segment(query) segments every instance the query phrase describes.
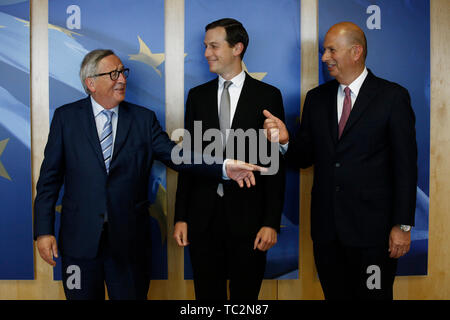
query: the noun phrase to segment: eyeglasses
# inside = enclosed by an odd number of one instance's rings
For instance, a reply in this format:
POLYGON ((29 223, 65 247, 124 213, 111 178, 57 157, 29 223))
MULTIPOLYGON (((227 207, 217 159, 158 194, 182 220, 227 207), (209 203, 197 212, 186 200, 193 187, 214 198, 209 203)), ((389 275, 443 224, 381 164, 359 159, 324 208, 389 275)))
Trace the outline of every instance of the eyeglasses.
POLYGON ((119 77, 121 73, 122 73, 125 79, 128 78, 129 72, 129 68, 125 68, 121 70, 114 70, 110 72, 102 73, 91 76, 92 77, 96 77, 105 75, 109 75, 112 81, 116 81, 119 77))

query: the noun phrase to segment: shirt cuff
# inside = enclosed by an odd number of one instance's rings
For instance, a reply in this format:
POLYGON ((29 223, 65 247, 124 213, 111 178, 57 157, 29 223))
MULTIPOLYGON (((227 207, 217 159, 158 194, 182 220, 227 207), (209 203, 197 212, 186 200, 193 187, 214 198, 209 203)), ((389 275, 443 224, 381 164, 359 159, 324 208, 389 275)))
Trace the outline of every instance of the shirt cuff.
POLYGON ((231 180, 228 176, 226 170, 226 165, 227 161, 231 160, 229 159, 225 159, 225 160, 222 167, 222 179, 225 180, 231 180))
POLYGON ((282 154, 283 155, 287 152, 289 143, 288 141, 286 144, 280 144, 280 151, 282 154))

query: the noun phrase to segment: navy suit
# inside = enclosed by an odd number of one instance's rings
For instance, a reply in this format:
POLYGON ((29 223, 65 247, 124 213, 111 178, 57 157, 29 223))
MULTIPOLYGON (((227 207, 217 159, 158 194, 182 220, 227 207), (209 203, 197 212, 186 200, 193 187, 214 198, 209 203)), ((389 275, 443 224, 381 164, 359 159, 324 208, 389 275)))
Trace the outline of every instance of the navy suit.
POLYGON ((417 150, 414 125, 415 118, 408 91, 397 84, 378 78, 370 70, 363 83, 340 139, 338 139, 337 94, 339 83, 335 80, 326 83, 308 92, 305 101, 300 129, 290 141, 288 150, 285 156, 289 163, 302 168, 314 165, 314 179, 311 194, 311 233, 315 249, 315 257, 321 283, 327 298, 349 298, 346 294, 351 286, 346 276, 350 268, 339 272, 336 260, 343 256, 332 257, 336 244, 344 248, 341 253, 360 260, 355 265, 366 259, 371 264, 386 264, 389 271, 383 274, 383 290, 374 290, 366 297, 365 279, 369 276, 364 272, 361 277, 361 283, 355 284, 357 295, 350 298, 368 298, 374 297, 392 299, 392 285, 396 268, 396 261, 379 257, 388 255, 389 235, 392 227, 398 224, 414 225, 417 177, 417 150), (359 249, 371 251, 369 256, 359 249))
POLYGON ((35 202, 34 237, 54 234, 55 206, 61 186, 64 184, 64 190, 58 248, 63 256, 84 260, 94 259, 98 256, 104 225, 104 216, 106 211, 108 216, 106 245, 113 259, 125 265, 131 262, 146 270, 150 255, 150 235, 148 207, 148 183, 153 160, 157 159, 176 170, 186 170, 194 174, 202 172, 219 181, 221 176, 221 165, 207 166, 173 165, 170 156, 174 144, 162 129, 153 111, 125 102, 120 103, 116 136, 109 174, 106 171, 97 132, 90 97, 56 108, 52 122, 37 187, 37 194, 35 202))

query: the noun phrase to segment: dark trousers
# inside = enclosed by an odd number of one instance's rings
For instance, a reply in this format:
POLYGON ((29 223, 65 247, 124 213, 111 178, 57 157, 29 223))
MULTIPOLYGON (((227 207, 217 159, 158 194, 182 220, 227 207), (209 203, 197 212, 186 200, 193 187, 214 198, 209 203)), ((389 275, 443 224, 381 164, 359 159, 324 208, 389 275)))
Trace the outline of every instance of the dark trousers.
POLYGON ((233 226, 227 226, 223 201, 227 200, 218 197, 217 202, 217 211, 215 217, 207 231, 190 236, 190 244, 189 248, 194 276, 194 281, 195 295, 197 300, 227 300, 227 278, 229 281, 230 299, 235 300, 257 300, 264 275, 266 260, 266 253, 258 250, 253 250, 254 242, 256 235, 248 235, 241 237, 231 236, 230 229, 233 226))
POLYGON ((105 300, 105 282, 108 292, 108 296, 110 300, 146 300, 150 282, 150 275, 148 266, 128 261, 122 261, 115 258, 112 254, 108 239, 107 225, 105 224, 101 238, 97 257, 93 259, 78 259, 63 255, 61 260, 62 264, 62 272, 64 292, 68 300, 105 300))
POLYGON ((397 259, 390 258, 387 246, 363 248, 345 246, 337 241, 330 243, 314 243, 314 258, 319 278, 326 300, 393 300, 393 284, 397 267, 397 259))

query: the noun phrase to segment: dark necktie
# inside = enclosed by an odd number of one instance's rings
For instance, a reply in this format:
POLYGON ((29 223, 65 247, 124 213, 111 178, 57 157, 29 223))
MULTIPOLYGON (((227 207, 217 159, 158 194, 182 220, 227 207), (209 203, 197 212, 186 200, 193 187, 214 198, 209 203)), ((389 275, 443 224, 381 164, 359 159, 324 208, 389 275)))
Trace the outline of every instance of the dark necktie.
POLYGON ((344 88, 345 95, 342 112, 338 127, 339 129, 339 134, 338 136, 340 140, 340 138, 343 132, 351 111, 351 104, 352 106, 351 97, 351 91, 349 87, 344 88))

